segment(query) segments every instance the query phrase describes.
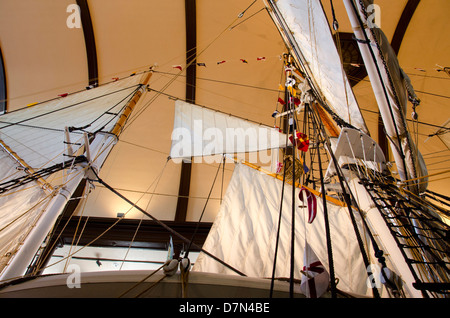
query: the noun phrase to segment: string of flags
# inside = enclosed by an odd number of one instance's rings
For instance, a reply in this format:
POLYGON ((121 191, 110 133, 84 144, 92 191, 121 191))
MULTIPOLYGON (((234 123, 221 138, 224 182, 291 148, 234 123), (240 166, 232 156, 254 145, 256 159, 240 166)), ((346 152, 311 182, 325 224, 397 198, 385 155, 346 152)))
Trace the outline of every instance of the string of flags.
MULTIPOLYGON (((219 65, 224 64, 228 62, 235 61, 233 60, 220 60, 216 62, 215 61, 215 65, 219 65)), ((255 59, 258 62, 263 62, 267 60, 268 59, 264 56, 260 56, 255 59)), ((172 68, 177 69, 181 71, 183 70, 183 66, 178 64, 176 65, 172 65, 172 68)), ((248 59, 240 58, 238 61, 244 64, 248 64, 250 63, 248 59)), ((199 62, 195 64, 200 67, 207 67, 207 63, 203 62, 199 62)), ((281 60, 282 58, 281 56, 277 56, 277 58, 281 60)))
MULTIPOLYGON (((450 67, 446 67, 436 64, 436 66, 433 70, 437 72, 443 72, 450 76, 450 67)), ((356 68, 358 68, 364 66, 364 64, 352 63, 345 63, 343 64, 348 64, 356 68)), ((414 67, 413 69, 420 72, 427 72, 430 71, 420 67, 414 67)))

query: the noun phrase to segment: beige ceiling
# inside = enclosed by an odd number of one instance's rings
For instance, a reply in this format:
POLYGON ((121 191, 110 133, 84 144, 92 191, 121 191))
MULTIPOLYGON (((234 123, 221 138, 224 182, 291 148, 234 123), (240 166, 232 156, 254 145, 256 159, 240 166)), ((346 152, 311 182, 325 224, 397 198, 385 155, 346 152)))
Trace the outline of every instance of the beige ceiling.
MULTIPOLYGON (((282 63, 279 56, 286 51, 277 30, 265 11, 258 12, 263 6, 263 1, 258 0, 240 20, 237 15, 251 4, 253 0, 197 0, 197 44, 198 62, 204 62, 207 66, 197 68, 196 103, 271 125, 273 121, 271 114, 275 108, 282 76, 282 63), (261 56, 267 57, 264 62, 255 60, 261 56), (245 59, 250 63, 242 63, 239 59, 245 59), (218 65, 224 59, 226 63, 218 65)), ((64 0, 1 0, 0 5, 0 43, 6 71, 8 112, 31 103, 53 98, 60 94, 84 89, 88 84, 88 72, 83 29, 67 27, 67 7, 76 1, 64 0)), ((186 50, 184 0, 161 1, 141 0, 88 0, 93 25, 98 61, 99 83, 109 82, 111 78, 127 76, 133 72, 146 70, 157 63, 157 72, 151 79, 150 87, 161 91, 170 81, 174 80, 164 93, 184 99, 186 80, 184 76, 175 77, 176 71, 172 66, 179 64, 185 66, 186 50)), ((164 95, 154 98, 156 93, 148 93, 140 106, 146 110, 138 117, 134 118, 110 156, 102 172, 103 179, 120 190, 132 200, 136 200, 157 218, 169 220, 174 218, 180 175, 180 165, 166 160, 169 152, 174 108, 173 100, 164 95)), ((446 73, 435 71, 436 65, 447 66, 450 49, 448 44, 450 4, 449 0, 421 0, 405 33, 398 56, 402 67, 409 76, 422 102, 418 109, 419 121, 438 126, 443 124, 450 116, 449 98, 450 78, 446 73)), ((197 220, 202 210, 218 165, 194 164, 192 169, 191 188, 187 220, 197 220)), ((425 156, 431 174, 450 169, 447 147, 436 137, 427 138, 438 128, 419 123, 417 140, 420 150, 425 156)), ((87 215, 103 215, 115 217, 117 212, 125 212, 129 207, 105 189, 96 187, 83 213, 87 215)), ((354 89, 372 135, 377 136, 377 123, 376 106, 369 82, 365 78, 354 89)), ((388 38, 392 38, 407 0, 374 1, 381 7, 381 26, 388 38)), ((212 221, 219 206, 222 180, 219 176, 203 221, 212 221)), ((429 189, 450 195, 450 182, 446 174, 431 178, 429 189)), ((351 31, 342 2, 334 0, 341 33, 351 31)), ((224 178, 225 189, 232 172, 232 165, 227 163, 224 178)), ((330 1, 322 1, 326 15, 331 15, 330 1)), ((130 217, 140 218, 140 213, 132 210, 130 217)), ((410 120, 411 108, 406 115, 410 120)))

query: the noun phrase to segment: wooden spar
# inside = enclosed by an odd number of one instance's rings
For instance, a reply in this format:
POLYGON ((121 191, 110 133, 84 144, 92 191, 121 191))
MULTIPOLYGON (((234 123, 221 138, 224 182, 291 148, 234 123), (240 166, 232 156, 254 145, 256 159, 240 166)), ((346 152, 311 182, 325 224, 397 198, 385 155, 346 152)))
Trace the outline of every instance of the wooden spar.
MULTIPOLYGON (((278 179, 282 181, 283 177, 282 176, 275 173, 273 173, 262 168, 261 167, 251 163, 244 161, 242 161, 242 163, 249 167, 261 172, 262 172, 270 176, 278 179)), ((327 201, 328 201, 334 204, 343 207, 347 207, 346 203, 329 196, 325 196, 327 201)), ((301 188, 302 186, 309 190, 312 193, 317 196, 322 197, 322 193, 318 191, 296 182, 295 185, 296 187, 301 188)), ((293 184, 291 182, 287 181, 285 181, 289 184, 293 184)))
POLYGON ((315 101, 312 105, 314 109, 318 114, 323 124, 329 132, 330 136, 334 137, 338 137, 340 133, 338 129, 327 115, 321 106, 316 102, 315 101))
MULTIPOLYGON (((112 130, 111 133, 118 137, 122 131, 125 125, 135 106, 140 98, 142 94, 141 90, 138 90, 133 97, 128 103, 121 115, 119 119, 112 130)), ((154 72, 149 72, 141 82, 140 85, 147 85, 153 73, 154 72)))
MULTIPOLYGON (((0 145, 9 155, 11 157, 21 166, 24 168, 25 172, 31 175, 35 173, 34 169, 27 164, 23 159, 6 144, 5 144, 3 140, 0 139, 0 145)), ((36 180, 43 190, 48 193, 48 194, 52 192, 52 185, 50 184, 45 180, 41 177, 40 177, 36 179, 36 180)))

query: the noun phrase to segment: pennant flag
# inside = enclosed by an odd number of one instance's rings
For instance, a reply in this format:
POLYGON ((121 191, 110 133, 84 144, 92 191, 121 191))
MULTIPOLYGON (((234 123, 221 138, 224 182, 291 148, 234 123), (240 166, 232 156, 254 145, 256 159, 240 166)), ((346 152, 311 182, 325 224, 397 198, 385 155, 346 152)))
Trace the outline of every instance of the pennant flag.
POLYGON ((198 66, 201 66, 206 67, 206 64, 204 63, 197 63, 198 66))
POLYGON ((244 59, 240 59, 241 62, 248 64, 248 61, 244 59))
POLYGON ((60 94, 57 96, 64 97, 68 96, 68 93, 62 93, 64 94, 60 94))
POLYGON ((182 70, 182 69, 181 65, 173 65, 172 67, 180 70, 181 72, 182 70))
POLYGON ((134 72, 129 75, 132 76, 136 75, 136 72, 134 72))
POLYGON ((312 249, 306 242, 304 253, 304 265, 302 273, 304 274, 301 279, 300 290, 304 295, 310 298, 319 298, 328 290, 330 278, 329 274, 312 249))
POLYGON ((264 57, 257 57, 257 61, 264 61, 267 59, 264 57))
POLYGON ((305 162, 303 162, 303 170, 305 174, 309 172, 309 169, 305 162))
POLYGON ((354 67, 358 67, 359 69, 360 65, 359 64, 351 63, 349 64, 354 67))
POLYGON ((299 194, 299 198, 304 204, 304 199, 302 194, 305 193, 306 195, 307 204, 308 208, 308 223, 310 223, 311 224, 314 220, 316 216, 317 212, 317 204, 316 197, 306 188, 302 186, 302 187, 299 194))
POLYGON ((277 162, 276 173, 280 173, 281 172, 284 165, 283 163, 279 162, 277 162))
POLYGON ((279 103, 283 105, 285 105, 285 101, 281 98, 279 96, 278 101, 279 103))
POLYGON ((120 79, 117 77, 115 77, 111 79, 114 81, 114 82, 120 79))
POLYGON ((421 68, 416 68, 418 67, 414 68, 414 69, 419 71, 426 72, 426 70, 421 68))
POLYGON ((306 134, 299 132, 297 132, 294 140, 293 136, 290 136, 289 139, 293 145, 296 145, 298 149, 304 152, 305 152, 308 150, 309 146, 309 140, 306 134))
POLYGON ((227 61, 224 60, 222 61, 217 62, 218 65, 221 64, 225 63, 227 61))
POLYGON ((279 85, 278 89, 281 91, 285 90, 284 89, 284 86, 280 84, 279 85))
POLYGON ((30 107, 35 105, 39 103, 38 102, 34 102, 34 103, 27 104, 27 107, 30 107))

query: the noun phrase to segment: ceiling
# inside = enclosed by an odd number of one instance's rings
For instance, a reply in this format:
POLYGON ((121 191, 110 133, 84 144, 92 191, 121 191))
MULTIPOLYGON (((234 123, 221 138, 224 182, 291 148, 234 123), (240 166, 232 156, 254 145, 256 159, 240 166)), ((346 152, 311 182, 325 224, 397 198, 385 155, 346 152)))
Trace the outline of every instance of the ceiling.
MULTIPOLYGON (((286 51, 283 42, 261 1, 244 0, 196 0, 194 8, 190 0, 157 1, 145 0, 91 0, 87 1, 53 0, 1 0, 0 5, 0 43, 5 77, 6 109, 11 111, 35 102, 53 98, 60 94, 86 89, 90 82, 107 83, 114 77, 122 77, 157 66, 149 85, 153 90, 164 91, 164 95, 146 94, 140 107, 145 109, 139 116, 134 117, 109 157, 101 173, 104 180, 159 219, 166 220, 176 219, 180 183, 189 186, 185 193, 189 196, 184 220, 198 221, 218 168, 217 164, 191 164, 189 173, 182 172, 181 165, 168 160, 175 102, 169 96, 185 99, 190 86, 195 82, 195 103, 204 105, 269 125, 273 124, 272 112, 277 107, 278 87, 282 80, 283 63, 279 56, 286 51), (176 77, 177 71, 173 65, 186 65, 186 50, 196 40, 197 61, 207 65, 196 67, 196 80, 187 79, 185 72, 176 77), (83 25, 77 28, 71 5, 78 3, 82 9, 83 25), (243 17, 238 19, 238 14, 248 8, 243 17), (258 61, 257 57, 265 57, 265 61, 258 61), (191 5, 186 11, 185 2, 191 5), (89 20, 93 26, 89 31, 89 20)), ((411 79, 421 103, 417 110, 419 125, 409 122, 415 139, 428 165, 429 173, 437 173, 450 169, 448 162, 449 148, 436 136, 430 137, 450 116, 450 76, 436 66, 448 67, 450 2, 446 0, 379 0, 381 27, 397 47, 400 64, 411 79)), ((117 213, 127 212, 131 207, 100 185, 90 195, 88 202, 78 213, 84 215, 116 217, 117 213)), ((354 91, 373 138, 377 140, 378 122, 377 109, 368 79, 356 71, 354 91)), ((233 168, 232 164, 227 164, 213 190, 202 220, 207 222, 213 221, 233 168)), ((430 178, 429 189, 450 196, 450 182, 446 173, 430 178)), ((343 40, 351 30, 342 1, 333 1, 343 40)), ((331 17, 330 1, 323 1, 324 11, 331 17)), ((132 209, 126 217, 141 218, 139 211, 132 209)), ((407 118, 411 119, 412 110, 408 109, 407 118)))

